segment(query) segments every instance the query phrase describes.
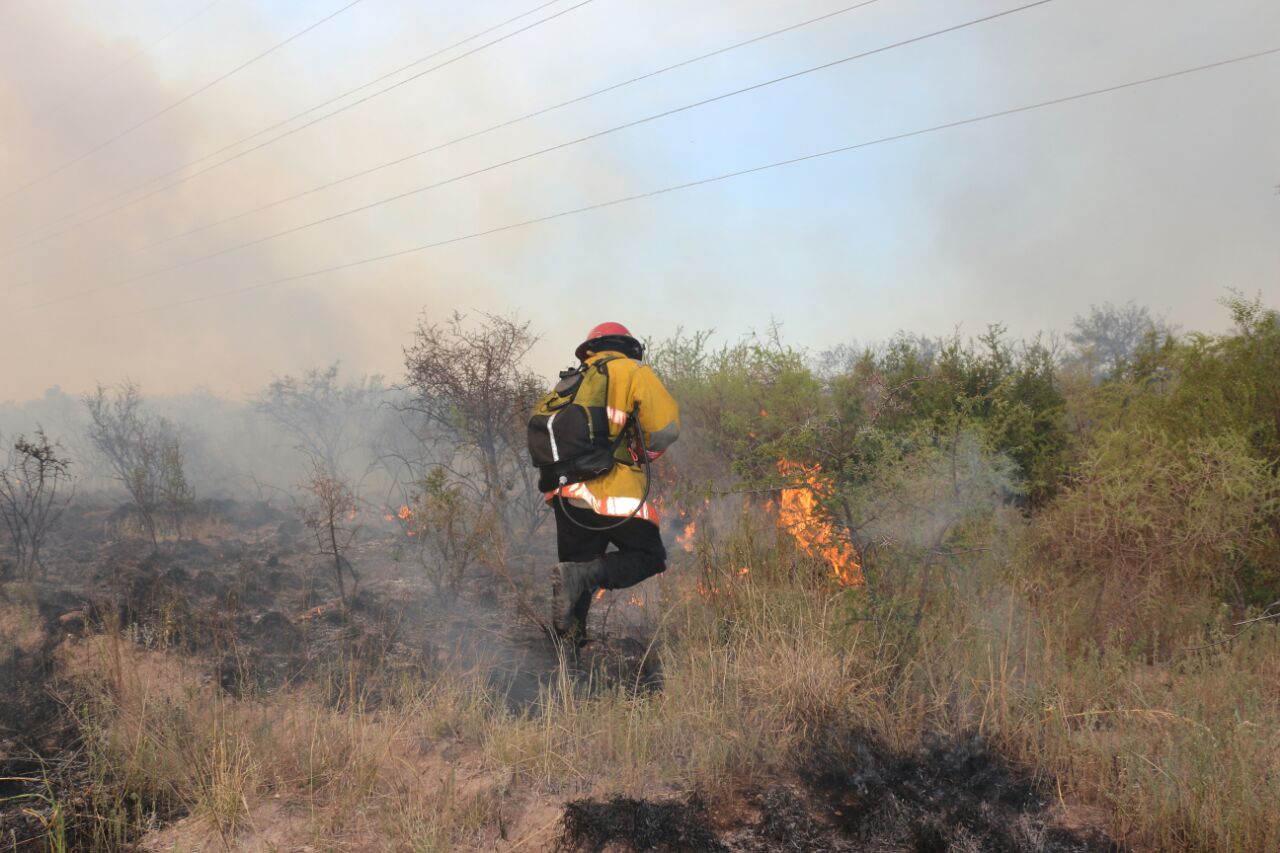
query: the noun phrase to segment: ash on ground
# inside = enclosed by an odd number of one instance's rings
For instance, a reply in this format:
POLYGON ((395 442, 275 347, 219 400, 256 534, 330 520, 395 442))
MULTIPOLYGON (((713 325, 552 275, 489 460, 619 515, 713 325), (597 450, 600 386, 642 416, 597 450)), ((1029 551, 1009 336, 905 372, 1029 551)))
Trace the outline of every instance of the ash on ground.
POLYGON ((1081 833, 1056 825, 1051 801, 1040 787, 1018 774, 973 735, 935 743, 915 754, 896 754, 862 731, 846 730, 825 735, 802 756, 793 784, 779 784, 761 790, 742 792, 750 810, 720 819, 698 797, 649 800, 620 797, 604 800, 584 799, 567 804, 558 850, 621 853, 625 851, 707 851, 711 853, 1025 853, 1114 853, 1121 849, 1099 833, 1081 833))

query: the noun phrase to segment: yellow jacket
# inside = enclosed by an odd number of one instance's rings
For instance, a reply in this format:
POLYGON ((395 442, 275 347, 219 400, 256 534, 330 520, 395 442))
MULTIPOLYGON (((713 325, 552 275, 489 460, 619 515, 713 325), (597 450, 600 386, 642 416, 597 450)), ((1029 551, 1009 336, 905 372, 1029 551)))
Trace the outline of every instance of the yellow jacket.
MULTIPOLYGON (((657 458, 678 439, 680 428, 678 405, 650 367, 616 352, 606 351, 590 355, 585 363, 592 364, 606 357, 614 357, 607 365, 609 384, 607 403, 611 437, 616 437, 626 424, 628 414, 638 407, 639 423, 651 461, 657 458)), ((558 493, 571 503, 589 508, 602 515, 625 517, 633 513, 644 495, 646 474, 638 460, 632 464, 617 463, 606 475, 585 482, 567 485, 547 494, 549 501, 558 493)), ((646 502, 635 515, 658 524, 658 516, 651 502, 646 502)))

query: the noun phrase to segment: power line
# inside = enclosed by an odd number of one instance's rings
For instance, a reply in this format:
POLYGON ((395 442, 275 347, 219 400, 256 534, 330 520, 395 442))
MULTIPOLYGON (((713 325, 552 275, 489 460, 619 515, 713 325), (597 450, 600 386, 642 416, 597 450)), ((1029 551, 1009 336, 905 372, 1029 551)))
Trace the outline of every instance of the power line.
POLYGON ((144 273, 121 279, 40 304, 36 308, 48 307, 106 290, 130 284, 190 266, 372 209, 501 168, 681 113, 780 83, 843 65, 864 58, 972 27, 1050 3, 1055 0, 1036 0, 1030 3, 978 18, 766 80, 559 143, 426 185, 409 190, 274 233, 144 273))
POLYGON ((118 316, 136 316, 244 293, 408 255, 645 199, 867 148, 1051 107, 1215 69, 1280 53, 1280 46, 1270 49, 1110 86, 1020 106, 799 156, 614 199, 379 255, 261 282, 244 287, 162 304, 118 316))
MULTIPOLYGON (((163 184, 148 192, 24 244, 10 246, 0 252, 0 257, 29 248, 131 207, 156 195, 230 163, 312 126, 479 52, 558 18, 590 3, 595 0, 581 0, 574 5, 483 44, 288 130, 199 170, 163 184)), ((358 92, 513 22, 562 1, 551 0, 399 68, 311 107, 189 162, 133 186, 97 203, 109 204, 151 184, 176 174, 358 92)), ((86 212, 80 211, 51 221, 44 226, 53 225, 86 212)))
POLYGON ((112 136, 47 172, 0 194, 0 200, 6 199, 18 192, 56 175, 120 140, 266 57, 358 4, 364 0, 349 0, 345 5, 298 31, 253 57, 247 60, 112 136))
MULTIPOLYGON (((328 182, 159 239, 119 254, 108 256, 107 260, 137 254, 156 247, 305 197, 410 161, 444 149, 521 123, 687 66, 803 28, 822 22, 876 3, 881 0, 865 0, 857 3, 686 59, 657 69, 512 118, 328 182)), ((10 290, 31 284, 33 279, 0 290, 10 290)))

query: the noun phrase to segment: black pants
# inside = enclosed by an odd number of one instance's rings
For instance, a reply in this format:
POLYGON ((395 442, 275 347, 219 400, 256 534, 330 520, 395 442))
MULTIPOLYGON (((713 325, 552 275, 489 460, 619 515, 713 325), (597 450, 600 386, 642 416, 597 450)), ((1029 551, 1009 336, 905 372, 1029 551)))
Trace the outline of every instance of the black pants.
MULTIPOLYGON (((602 587, 606 589, 620 589, 632 586, 666 570, 666 553, 658 526, 647 520, 634 518, 606 531, 586 530, 573 521, 592 528, 619 524, 620 519, 601 515, 557 498, 551 501, 556 516, 558 557, 561 562, 584 562, 603 557, 602 587), (617 549, 607 552, 610 543, 617 549)), ((591 595, 588 591, 575 605, 574 612, 584 626, 591 601, 591 595)))

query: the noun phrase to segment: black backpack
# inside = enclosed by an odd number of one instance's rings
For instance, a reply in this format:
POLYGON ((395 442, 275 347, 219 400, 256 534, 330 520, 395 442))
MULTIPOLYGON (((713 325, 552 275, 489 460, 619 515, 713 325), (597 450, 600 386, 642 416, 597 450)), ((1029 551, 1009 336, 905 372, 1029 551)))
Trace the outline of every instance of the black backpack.
POLYGON ((607 405, 609 382, 608 363, 621 356, 611 356, 561 373, 559 382, 536 406, 528 423, 527 434, 530 457, 540 473, 538 489, 547 493, 561 486, 591 480, 608 473, 617 462, 631 463, 630 452, 623 446, 631 426, 631 414, 626 426, 612 439, 607 405))

